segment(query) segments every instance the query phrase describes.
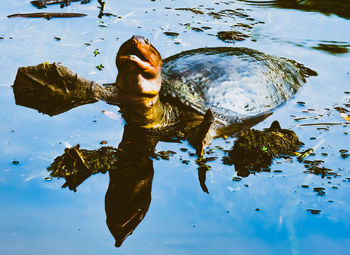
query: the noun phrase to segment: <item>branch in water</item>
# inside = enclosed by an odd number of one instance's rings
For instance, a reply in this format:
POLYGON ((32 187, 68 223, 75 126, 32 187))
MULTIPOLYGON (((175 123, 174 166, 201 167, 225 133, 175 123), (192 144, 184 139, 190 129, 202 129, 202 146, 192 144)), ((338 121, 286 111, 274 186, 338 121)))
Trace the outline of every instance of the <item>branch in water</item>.
POLYGON ((90 0, 34 0, 30 2, 35 6, 40 9, 42 8, 46 8, 47 6, 45 5, 58 4, 65 4, 67 7, 70 3, 71 2, 76 2, 81 1, 81 4, 85 4, 90 2, 90 0))
POLYGON ((350 123, 344 122, 339 122, 337 123, 311 123, 301 124, 298 126, 328 126, 343 125, 347 125, 350 123))
POLYGON ((6 16, 9 18, 17 17, 36 18, 44 18, 48 19, 53 18, 61 18, 78 17, 82 17, 87 16, 87 14, 79 13, 56 13, 44 12, 40 12, 38 13, 32 13, 14 14, 6 16))

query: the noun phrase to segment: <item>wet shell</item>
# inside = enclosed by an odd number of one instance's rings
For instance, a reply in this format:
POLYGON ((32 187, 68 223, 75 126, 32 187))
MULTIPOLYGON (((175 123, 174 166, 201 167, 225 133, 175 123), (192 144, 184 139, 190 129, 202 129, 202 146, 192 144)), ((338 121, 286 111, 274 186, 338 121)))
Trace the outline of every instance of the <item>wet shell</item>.
POLYGON ((165 59, 162 70, 162 87, 160 94, 163 99, 189 106, 199 112, 205 112, 209 107, 213 110, 216 116, 233 123, 269 112, 295 94, 300 87, 306 82, 305 78, 316 73, 293 60, 267 55, 258 51, 246 48, 225 47, 217 48, 204 48, 182 52, 165 59))

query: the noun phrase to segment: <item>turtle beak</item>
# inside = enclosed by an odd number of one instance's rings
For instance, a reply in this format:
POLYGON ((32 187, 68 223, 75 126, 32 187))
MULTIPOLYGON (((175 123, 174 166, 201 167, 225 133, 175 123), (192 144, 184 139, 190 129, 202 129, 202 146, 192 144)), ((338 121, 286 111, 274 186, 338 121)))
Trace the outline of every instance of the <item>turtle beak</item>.
POLYGON ((134 64, 143 70, 144 72, 154 76, 158 74, 160 71, 162 63, 161 57, 158 51, 150 44, 148 40, 141 36, 134 35, 121 46, 118 52, 116 61, 117 67, 120 71, 124 67, 129 63, 134 64))

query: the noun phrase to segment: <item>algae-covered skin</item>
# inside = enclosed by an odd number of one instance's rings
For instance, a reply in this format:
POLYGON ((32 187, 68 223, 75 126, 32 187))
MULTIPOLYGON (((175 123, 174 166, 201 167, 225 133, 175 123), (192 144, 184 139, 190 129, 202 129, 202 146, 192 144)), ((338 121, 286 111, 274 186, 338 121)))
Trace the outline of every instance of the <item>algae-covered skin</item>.
POLYGON ((283 155, 295 155, 299 148, 303 143, 299 141, 298 137, 292 130, 286 129, 282 129, 277 121, 274 121, 271 125, 271 127, 263 131, 255 130, 253 129, 241 132, 237 135, 237 139, 232 148, 228 153, 228 157, 224 158, 224 163, 229 164, 234 164, 236 170, 238 175, 244 177, 248 176, 252 172, 256 172, 268 170, 273 158, 283 155))
POLYGON ((257 116, 267 112, 278 106, 296 93, 299 88, 306 82, 305 78, 317 73, 292 60, 268 55, 252 49, 235 47, 218 47, 216 48, 204 48, 182 52, 163 60, 161 97, 181 102, 204 112, 211 107, 215 115, 232 123, 257 116))

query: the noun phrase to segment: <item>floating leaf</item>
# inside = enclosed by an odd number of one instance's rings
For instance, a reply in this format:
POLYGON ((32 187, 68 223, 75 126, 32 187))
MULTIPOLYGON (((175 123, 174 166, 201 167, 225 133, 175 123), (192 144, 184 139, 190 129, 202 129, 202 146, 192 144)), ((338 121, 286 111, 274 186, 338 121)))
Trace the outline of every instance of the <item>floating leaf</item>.
POLYGON ((101 53, 98 51, 99 49, 95 49, 93 52, 95 57, 101 53))
POLYGON ((103 71, 101 70, 105 67, 101 64, 95 67, 100 71, 103 71))

